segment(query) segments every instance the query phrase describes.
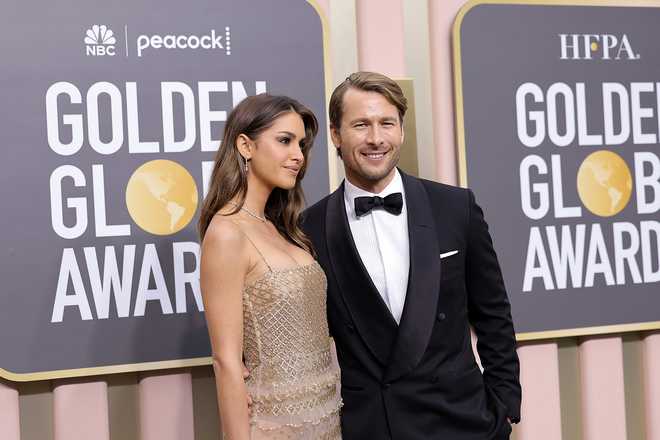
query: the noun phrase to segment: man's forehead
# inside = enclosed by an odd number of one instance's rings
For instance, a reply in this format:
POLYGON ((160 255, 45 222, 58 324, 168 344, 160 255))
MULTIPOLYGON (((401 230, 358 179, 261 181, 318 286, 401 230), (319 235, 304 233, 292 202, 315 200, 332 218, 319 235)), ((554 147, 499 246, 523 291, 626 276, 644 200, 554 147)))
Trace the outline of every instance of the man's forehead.
POLYGON ((355 89, 349 89, 344 96, 343 103, 343 107, 344 117, 353 118, 374 116, 385 117, 398 117, 398 109, 391 103, 380 93, 372 91, 366 91, 355 89))

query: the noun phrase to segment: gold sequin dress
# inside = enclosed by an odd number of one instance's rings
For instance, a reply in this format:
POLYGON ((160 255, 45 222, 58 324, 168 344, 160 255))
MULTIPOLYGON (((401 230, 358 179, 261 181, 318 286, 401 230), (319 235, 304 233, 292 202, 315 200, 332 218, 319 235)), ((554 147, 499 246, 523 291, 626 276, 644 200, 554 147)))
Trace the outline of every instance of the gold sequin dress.
POLYGON ((264 259, 269 270, 262 276, 247 284, 243 294, 244 326, 244 361, 251 374, 247 381, 248 390, 253 402, 251 410, 250 431, 252 440, 307 439, 312 440, 341 439, 339 412, 341 405, 338 368, 332 358, 326 311, 326 295, 327 281, 323 271, 317 262, 282 270, 272 269, 264 259))

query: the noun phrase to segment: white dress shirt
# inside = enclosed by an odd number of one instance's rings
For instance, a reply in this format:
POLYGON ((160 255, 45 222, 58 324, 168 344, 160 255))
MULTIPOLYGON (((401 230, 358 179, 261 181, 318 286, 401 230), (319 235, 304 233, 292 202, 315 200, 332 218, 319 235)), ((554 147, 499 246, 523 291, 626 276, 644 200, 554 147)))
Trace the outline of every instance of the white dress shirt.
POLYGON ((400 322, 406 296, 410 266, 407 212, 403 183, 399 173, 396 169, 394 178, 381 193, 376 194, 365 191, 352 184, 349 180, 345 178, 344 193, 345 207, 352 236, 361 259, 373 282, 396 322, 400 322), (401 192, 403 196, 403 205, 401 214, 397 216, 389 213, 381 208, 377 208, 364 215, 356 217, 354 199, 363 196, 378 196, 383 198, 395 192, 401 192))

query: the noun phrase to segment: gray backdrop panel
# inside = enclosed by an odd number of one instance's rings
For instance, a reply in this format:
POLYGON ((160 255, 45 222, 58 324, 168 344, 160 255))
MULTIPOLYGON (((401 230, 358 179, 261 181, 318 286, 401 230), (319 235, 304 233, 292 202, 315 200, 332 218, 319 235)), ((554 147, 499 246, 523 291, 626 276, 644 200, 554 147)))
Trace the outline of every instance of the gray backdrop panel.
MULTIPOLYGON (((537 278, 530 293, 522 291, 529 233, 531 226, 571 225, 574 237, 576 224, 601 224, 607 248, 613 266, 612 222, 630 221, 639 227, 640 221, 657 221, 658 213, 637 215, 634 190, 627 207, 616 216, 604 218, 591 214, 582 204, 578 196, 575 181, 578 168, 586 156, 597 150, 607 149, 619 154, 633 172, 633 155, 637 150, 658 153, 658 145, 634 145, 631 138, 625 145, 578 146, 576 141, 566 147, 556 147, 547 140, 536 148, 525 147, 517 138, 515 94, 518 87, 525 82, 537 83, 545 92, 551 83, 565 82, 575 90, 575 82, 585 82, 589 133, 603 133, 601 82, 613 81, 627 84, 634 81, 660 81, 660 54, 657 49, 660 8, 478 4, 468 11, 460 27, 460 52, 467 180, 485 211, 510 297, 517 333, 540 336, 546 331, 573 329, 588 327, 660 321, 659 283, 632 284, 629 271, 625 285, 606 286, 603 276, 597 275, 593 287, 547 290, 537 278), (565 206, 582 206, 582 217, 556 220, 551 213, 538 221, 526 217, 521 209, 519 171, 521 160, 530 154, 542 156, 550 168, 550 154, 560 154, 562 163, 563 190, 565 206), (639 60, 561 60, 559 34, 602 34, 627 35, 634 51, 642 56, 639 60)), ((657 112, 644 122, 643 131, 651 133, 658 132, 657 112)), ((658 239, 652 245, 653 267, 658 268, 658 239)), ((646 94, 642 105, 655 107, 653 94, 646 94)), ((544 178, 532 177, 533 182, 550 181, 544 178)), ((559 120, 565 116, 560 108, 559 120)), ((534 111, 544 106, 533 105, 534 111)), ((639 254, 636 261, 642 266, 639 254)), ((546 253, 550 256, 546 240, 546 253)))
MULTIPOLYGON (((141 140, 162 140, 160 82, 183 81, 196 92, 198 81, 231 81, 242 81, 248 94, 255 94, 255 81, 266 81, 269 93, 291 95, 312 108, 322 125, 304 188, 310 204, 329 192, 325 118, 325 81, 321 20, 312 6, 303 0, 236 0, 189 2, 170 0, 142 0, 130 2, 72 1, 50 3, 12 0, 2 6, 0 17, 1 98, 0 139, 4 154, 0 165, 0 203, 3 207, 0 219, 0 368, 19 374, 79 368, 205 357, 211 353, 203 313, 198 312, 188 291, 188 313, 163 315, 157 302, 148 302, 145 317, 132 317, 134 297, 131 303, 131 317, 118 319, 114 305, 110 309, 110 319, 83 321, 76 308, 67 308, 62 323, 50 323, 63 248, 74 247, 94 317, 95 313, 82 251, 84 246, 95 246, 102 266, 103 246, 115 245, 120 262, 124 244, 137 244, 133 284, 133 298, 145 243, 156 243, 172 304, 173 300, 171 242, 197 241, 196 216, 186 228, 172 236, 155 236, 143 231, 129 218, 123 193, 130 174, 143 163, 155 159, 170 159, 186 167, 201 189, 201 162, 213 160, 214 153, 200 151, 199 113, 196 122, 198 130, 195 146, 185 153, 138 154, 128 154, 126 131, 122 148, 115 154, 103 156, 91 149, 86 139, 79 153, 66 157, 54 153, 47 144, 45 101, 46 90, 57 81, 71 82, 83 93, 83 105, 61 102, 62 112, 84 112, 85 94, 91 84, 105 80, 118 86, 124 98, 124 130, 126 126, 125 82, 137 82, 141 140), (75 189, 68 179, 64 186, 64 197, 88 197, 89 225, 82 237, 68 241, 54 233, 50 218, 49 175, 61 164, 71 164, 83 170, 88 186, 75 189), (137 57, 136 38, 142 34, 204 35, 213 29, 223 36, 226 26, 231 28, 231 55, 222 49, 209 50, 151 49, 137 57), (103 164, 108 223, 132 225, 129 237, 101 238, 94 236, 92 199, 91 165, 103 164), (115 32, 115 56, 86 56, 85 33, 94 24, 105 24, 115 32)), ((229 112, 232 107, 231 93, 213 94, 210 107, 229 112)), ((108 101, 101 99, 101 137, 106 140, 110 137, 108 101)), ((183 128, 181 105, 175 100, 175 129, 183 128)), ((213 138, 220 139, 224 124, 214 123, 213 138)), ((72 210, 65 208, 65 222, 73 224, 72 210)), ((72 135, 61 124, 63 141, 72 135)), ((192 270, 193 258, 186 259, 186 270, 192 270)))

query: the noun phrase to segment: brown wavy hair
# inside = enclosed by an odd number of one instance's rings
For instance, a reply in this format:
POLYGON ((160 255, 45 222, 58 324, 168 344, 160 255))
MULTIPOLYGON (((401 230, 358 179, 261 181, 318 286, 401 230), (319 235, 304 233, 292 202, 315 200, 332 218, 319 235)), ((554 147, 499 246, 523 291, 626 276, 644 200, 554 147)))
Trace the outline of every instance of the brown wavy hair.
POLYGON ((273 125, 274 121, 285 113, 294 112, 301 116, 305 129, 305 137, 301 142, 301 148, 304 159, 293 188, 289 190, 274 188, 265 205, 265 217, 270 220, 285 239, 313 254, 311 243, 302 231, 299 225, 300 214, 305 204, 301 183, 306 171, 309 154, 318 131, 318 122, 312 111, 294 99, 284 96, 275 96, 264 93, 254 96, 247 97, 232 110, 226 122, 222 142, 217 152, 208 192, 202 204, 198 227, 201 241, 214 215, 231 201, 235 199, 237 204, 228 215, 236 214, 245 203, 248 181, 243 159, 235 143, 241 133, 254 141, 264 131, 273 125))

